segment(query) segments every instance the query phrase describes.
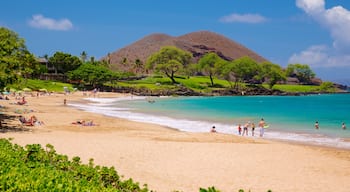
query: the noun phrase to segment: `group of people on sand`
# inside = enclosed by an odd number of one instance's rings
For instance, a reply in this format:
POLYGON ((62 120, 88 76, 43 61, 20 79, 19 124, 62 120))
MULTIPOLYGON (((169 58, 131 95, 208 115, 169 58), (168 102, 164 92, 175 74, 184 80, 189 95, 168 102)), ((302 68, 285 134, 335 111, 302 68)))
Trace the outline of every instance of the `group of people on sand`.
MULTIPOLYGON (((244 123, 243 130, 241 124, 238 124, 237 129, 238 127, 238 134, 244 136, 244 135, 248 136, 248 129, 251 128, 251 136, 254 136, 255 132, 255 124, 249 121, 245 124, 244 123)), ((264 133, 264 131, 266 124, 263 118, 262 117, 258 124, 259 130, 259 136, 262 137, 263 137, 264 133)), ((214 132, 213 133, 217 132, 215 126, 213 126, 210 132, 214 132)))

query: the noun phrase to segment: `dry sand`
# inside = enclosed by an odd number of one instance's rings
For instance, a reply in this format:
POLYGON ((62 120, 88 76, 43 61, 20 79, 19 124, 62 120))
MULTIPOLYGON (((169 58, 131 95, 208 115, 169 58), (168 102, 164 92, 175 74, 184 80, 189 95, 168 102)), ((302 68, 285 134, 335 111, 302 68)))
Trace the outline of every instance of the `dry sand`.
MULTIPOLYGON (((115 167, 119 174, 124 176, 124 179, 132 178, 142 185, 147 184, 150 189, 160 192, 180 191, 189 192, 199 191, 199 187, 206 188, 212 186, 224 192, 243 190, 255 192, 264 192, 270 189, 275 192, 295 192, 299 191, 318 192, 329 191, 350 192, 350 151, 338 149, 277 142, 256 138, 245 138, 233 135, 214 133, 190 133, 182 132, 156 125, 136 122, 94 114, 82 111, 63 105, 63 100, 67 99, 68 104, 72 102, 81 100, 84 96, 79 92, 71 95, 57 94, 49 96, 27 97, 28 105, 22 106, 8 104, 15 101, 12 97, 10 101, 0 101, 0 105, 8 106, 4 113, 11 115, 19 115, 14 113, 15 109, 31 109, 35 111, 29 114, 24 114, 27 118, 34 114, 41 120, 45 122, 44 126, 25 127, 30 131, 17 131, 11 130, 0 134, 0 138, 14 138, 14 142, 22 145, 39 143, 44 146, 49 143, 55 146, 58 153, 66 154, 70 157, 79 156, 86 164, 91 157, 95 160, 95 164, 115 167), (88 126, 72 125, 71 123, 80 119, 93 119, 99 126, 88 126)), ((113 93, 100 93, 98 97, 119 97, 124 95, 113 93)), ((5 125, 20 125, 19 120, 4 120, 5 125)))

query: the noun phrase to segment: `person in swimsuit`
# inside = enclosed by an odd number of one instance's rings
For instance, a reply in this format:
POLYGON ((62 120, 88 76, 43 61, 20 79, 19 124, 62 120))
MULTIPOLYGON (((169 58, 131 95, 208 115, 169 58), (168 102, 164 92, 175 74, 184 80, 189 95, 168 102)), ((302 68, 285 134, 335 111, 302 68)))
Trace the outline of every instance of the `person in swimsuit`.
POLYGON ((254 136, 255 126, 254 122, 253 124, 252 122, 251 127, 252 136, 254 136))
POLYGON ((215 126, 213 126, 211 130, 212 133, 215 133, 216 131, 215 126))
POLYGON ((241 124, 238 124, 238 134, 241 135, 242 133, 242 131, 241 124))
POLYGON ((319 129, 319 124, 317 120, 315 123, 315 129, 319 129))
POLYGON ((260 133, 260 137, 263 137, 264 133, 264 130, 265 122, 263 118, 259 121, 258 127, 259 125, 260 131, 259 129, 260 133))
POLYGON ((250 122, 248 122, 244 125, 243 130, 242 137, 245 133, 247 137, 248 135, 248 127, 250 126, 250 122))

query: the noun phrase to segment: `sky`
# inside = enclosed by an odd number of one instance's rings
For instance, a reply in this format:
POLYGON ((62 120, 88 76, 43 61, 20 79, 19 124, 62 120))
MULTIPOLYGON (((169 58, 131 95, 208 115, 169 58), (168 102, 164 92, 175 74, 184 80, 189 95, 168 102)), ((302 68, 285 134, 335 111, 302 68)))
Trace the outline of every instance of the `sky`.
POLYGON ((21 38, 25 39, 27 48, 39 58, 46 54, 50 56, 59 51, 78 56, 84 51, 97 59, 133 43, 152 33, 162 33, 174 36, 178 36, 197 31, 211 31, 222 35, 245 46, 272 62, 285 67, 289 64, 301 63, 309 65, 319 78, 325 81, 330 81, 350 85, 350 0, 213 0, 178 0, 174 1, 156 0, 129 0, 125 1, 113 0, 49 0, 13 0, 1 2, 0 11, 0 27, 5 27, 16 32, 21 38))

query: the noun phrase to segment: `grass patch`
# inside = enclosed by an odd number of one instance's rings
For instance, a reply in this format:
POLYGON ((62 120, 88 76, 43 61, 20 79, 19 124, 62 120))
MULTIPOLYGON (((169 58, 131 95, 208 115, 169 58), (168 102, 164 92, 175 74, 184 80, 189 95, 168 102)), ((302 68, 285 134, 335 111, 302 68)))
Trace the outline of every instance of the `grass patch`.
MULTIPOLYGON (((291 85, 281 84, 277 84, 272 88, 275 89, 280 90, 284 92, 296 92, 298 93, 317 92, 320 90, 320 86, 312 85, 291 85)), ((269 86, 264 84, 264 87, 268 87, 269 86)))
POLYGON ((210 78, 201 76, 192 77, 188 77, 180 76, 175 78, 175 79, 178 84, 173 84, 170 79, 166 77, 156 76, 151 76, 140 80, 135 80, 129 81, 117 82, 118 86, 138 88, 147 88, 151 90, 156 90, 173 89, 180 85, 182 85, 197 92, 210 92, 210 90, 217 89, 222 89, 230 87, 229 83, 227 81, 223 80, 215 79, 214 82, 215 84, 212 88, 211 85, 210 78))
POLYGON ((72 84, 59 82, 42 80, 26 79, 28 80, 24 80, 20 83, 7 86, 8 89, 13 88, 11 89, 19 90, 23 90, 24 88, 28 88, 34 91, 37 91, 41 89, 45 89, 50 92, 62 92, 64 91, 63 87, 66 87, 73 92, 74 88, 72 84))

